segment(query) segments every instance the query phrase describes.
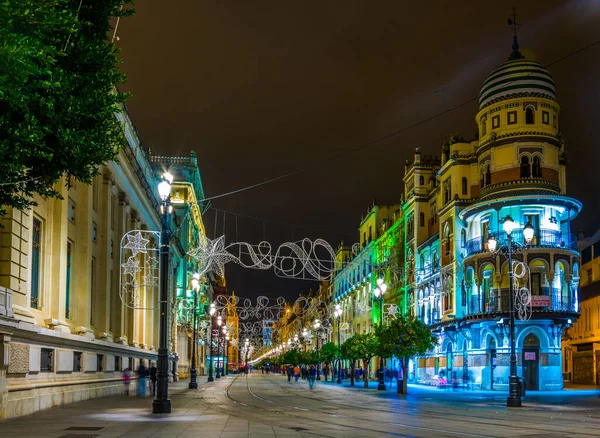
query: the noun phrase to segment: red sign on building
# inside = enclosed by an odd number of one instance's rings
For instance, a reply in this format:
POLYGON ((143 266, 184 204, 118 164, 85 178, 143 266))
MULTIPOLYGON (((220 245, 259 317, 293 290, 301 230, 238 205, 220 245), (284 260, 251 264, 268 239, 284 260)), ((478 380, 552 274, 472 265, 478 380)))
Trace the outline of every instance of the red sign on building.
POLYGON ((542 307, 551 306, 551 297, 549 296, 541 296, 533 295, 531 298, 531 306, 534 307, 542 307))

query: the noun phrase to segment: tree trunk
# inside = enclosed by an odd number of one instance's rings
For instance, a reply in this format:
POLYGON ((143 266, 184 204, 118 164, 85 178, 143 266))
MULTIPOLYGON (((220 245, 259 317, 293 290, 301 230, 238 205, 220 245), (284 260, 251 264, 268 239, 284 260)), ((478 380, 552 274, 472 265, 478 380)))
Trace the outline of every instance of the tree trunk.
POLYGON ((408 367, 406 366, 402 366, 403 374, 403 379, 402 383, 403 389, 402 388, 403 394, 407 394, 407 390, 408 374, 408 367))
POLYGON ((368 379, 370 368, 370 361, 364 360, 363 359, 364 367, 364 374, 363 378, 364 384, 364 388, 368 388, 368 383, 369 383, 368 379))
POLYGON ((353 386, 355 385, 355 362, 353 359, 351 362, 351 370, 350 381, 350 385, 353 386))

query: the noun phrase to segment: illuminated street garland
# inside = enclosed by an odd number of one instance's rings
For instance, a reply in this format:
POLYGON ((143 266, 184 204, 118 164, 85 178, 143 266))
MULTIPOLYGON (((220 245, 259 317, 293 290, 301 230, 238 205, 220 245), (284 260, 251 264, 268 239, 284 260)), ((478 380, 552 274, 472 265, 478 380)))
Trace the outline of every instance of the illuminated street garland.
POLYGON ((154 303, 144 302, 143 296, 149 297, 158 296, 158 289, 160 268, 159 263, 159 250, 160 232, 144 230, 131 230, 122 237, 120 244, 120 280, 119 293, 121 301, 127 308, 149 310, 154 309, 154 303))

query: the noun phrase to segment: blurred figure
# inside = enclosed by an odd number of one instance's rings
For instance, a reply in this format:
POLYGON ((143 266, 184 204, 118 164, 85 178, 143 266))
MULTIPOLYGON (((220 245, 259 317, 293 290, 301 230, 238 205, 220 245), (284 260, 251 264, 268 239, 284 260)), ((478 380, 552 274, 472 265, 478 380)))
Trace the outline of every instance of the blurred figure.
POLYGON ((138 383, 137 392, 137 396, 140 397, 145 397, 146 395, 146 374, 147 370, 145 366, 144 365, 143 361, 140 361, 140 364, 137 371, 138 383))
POLYGON ((317 370, 315 366, 313 365, 312 364, 308 370, 308 381, 310 390, 312 390, 314 386, 317 370))
POLYGON ((297 383, 299 379, 300 375, 300 369, 297 365, 295 366, 294 367, 294 374, 295 382, 297 383))
POLYGON ((123 387, 123 395, 128 397, 129 395, 129 388, 131 379, 130 372, 129 368, 127 368, 123 371, 122 375, 123 387))
POLYGON ((288 382, 291 383, 291 379, 293 375, 294 371, 293 372, 293 368, 291 365, 286 368, 287 378, 288 376, 288 382))
POLYGON ((153 363, 150 368, 150 369, 149 373, 152 387, 152 396, 155 396, 156 392, 157 372, 157 368, 155 364, 153 363))

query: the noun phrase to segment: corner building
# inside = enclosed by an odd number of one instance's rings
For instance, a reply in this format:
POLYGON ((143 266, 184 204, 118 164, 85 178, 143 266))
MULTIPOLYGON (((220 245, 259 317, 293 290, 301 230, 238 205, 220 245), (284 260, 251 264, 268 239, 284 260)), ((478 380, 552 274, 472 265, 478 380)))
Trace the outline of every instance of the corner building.
POLYGON ((531 245, 513 255, 513 260, 524 263, 528 268, 519 280, 519 288, 526 287, 532 294, 528 320, 516 318, 515 331, 518 372, 528 389, 555 390, 563 388, 561 349, 561 334, 578 315, 579 256, 576 239, 570 232, 570 223, 581 210, 581 202, 566 196, 565 153, 559 127, 560 107, 556 99, 554 82, 549 72, 538 63, 524 58, 516 48, 506 63, 494 70, 487 78, 480 92, 479 111, 476 117, 479 139, 469 142, 454 137, 443 147, 441 161, 415 153, 413 162, 407 164, 405 214, 414 226, 406 229, 406 272, 415 272, 407 289, 413 294, 413 312, 439 334, 439 346, 426 357, 418 359, 413 372, 416 382, 434 383, 443 368, 445 375, 477 388, 508 390, 510 350, 508 321, 510 317, 508 261, 503 255, 493 258, 487 247, 488 238, 493 235, 501 248, 508 240, 501 224, 508 215, 514 220, 513 242, 524 245, 523 227, 530 222, 535 231, 531 245))

